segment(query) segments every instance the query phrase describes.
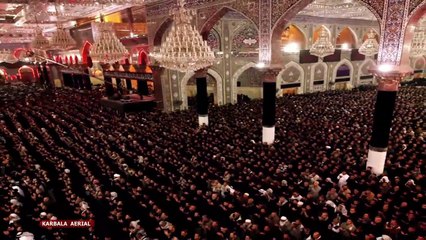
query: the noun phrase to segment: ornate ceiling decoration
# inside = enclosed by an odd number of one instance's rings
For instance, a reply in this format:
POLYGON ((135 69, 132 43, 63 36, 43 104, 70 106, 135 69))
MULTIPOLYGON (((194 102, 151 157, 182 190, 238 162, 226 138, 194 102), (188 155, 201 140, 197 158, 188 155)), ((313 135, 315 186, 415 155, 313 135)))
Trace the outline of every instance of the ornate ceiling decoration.
POLYGON ((330 18, 353 19, 368 20, 372 21, 376 21, 377 19, 374 14, 357 0, 316 0, 309 5, 297 14, 299 15, 303 15, 319 17, 324 18, 330 18))
MULTIPOLYGON (((145 1, 138 0, 55 0, 0 0, 0 34, 2 43, 28 43, 32 41, 34 29, 36 28, 35 19, 38 19, 39 24, 42 29, 45 36, 51 35, 56 29, 56 24, 57 19, 55 11, 55 3, 58 4, 60 21, 64 23, 64 27, 68 28, 74 26, 75 22, 73 20, 80 18, 93 18, 99 16, 100 13, 107 14, 123 10, 132 6, 137 3, 139 5, 145 1)), ((144 2, 150 2, 148 0, 144 2)))

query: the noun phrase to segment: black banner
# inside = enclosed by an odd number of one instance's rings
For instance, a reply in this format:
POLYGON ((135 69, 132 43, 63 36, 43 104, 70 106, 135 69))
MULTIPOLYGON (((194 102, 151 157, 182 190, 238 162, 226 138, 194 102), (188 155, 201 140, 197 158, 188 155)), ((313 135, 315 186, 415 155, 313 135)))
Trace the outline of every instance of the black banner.
POLYGON ((91 78, 90 80, 89 70, 87 67, 84 71, 85 74, 87 74, 83 76, 84 86, 84 87, 86 90, 90 90, 92 89, 91 78))
POLYGON ((377 96, 375 107, 374 117, 373 128, 372 136, 370 144, 372 147, 381 148, 387 148, 389 139, 390 130, 393 118, 393 114, 395 107, 397 95, 397 91, 378 91, 377 96))
POLYGON ((104 71, 104 77, 116 78, 129 79, 134 79, 149 80, 153 80, 153 74, 149 73, 137 73, 129 72, 111 71, 104 71))
POLYGON ((196 98, 197 102, 197 113, 200 115, 207 115, 208 113, 208 100, 207 85, 207 81, 206 77, 201 77, 196 79, 197 89, 197 94, 196 98))
POLYGON ((104 78, 105 84, 105 95, 109 97, 113 96, 114 94, 114 89, 112 83, 112 79, 110 77, 106 77, 104 78))
POLYGON ((145 95, 145 96, 149 95, 149 90, 148 86, 147 81, 139 79, 136 81, 138 82, 137 85, 137 91, 139 95, 145 95))
POLYGON ((132 90, 132 88, 131 79, 125 79, 126 85, 128 90, 132 90))
POLYGON ((283 84, 281 85, 281 89, 285 89, 292 88, 300 87, 302 85, 299 83, 291 83, 289 84, 283 84))
POLYGON ((262 122, 264 127, 273 127, 275 124, 275 119, 276 111, 275 113, 276 103, 276 83, 274 82, 263 82, 263 122, 262 122))

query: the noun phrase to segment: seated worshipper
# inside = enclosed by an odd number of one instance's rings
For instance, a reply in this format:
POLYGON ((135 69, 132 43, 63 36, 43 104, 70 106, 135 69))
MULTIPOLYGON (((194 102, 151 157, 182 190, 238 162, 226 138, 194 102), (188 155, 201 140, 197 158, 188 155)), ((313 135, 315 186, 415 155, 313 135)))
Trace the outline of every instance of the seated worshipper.
POLYGON ((209 126, 198 127, 195 109, 166 113, 159 110, 143 113, 128 113, 124 116, 100 105, 101 91, 94 90, 83 93, 63 89, 47 90, 34 88, 16 91, 24 94, 9 94, 0 100, 0 240, 11 240, 25 238, 61 240, 94 239, 120 240, 163 239, 234 239, 290 240, 297 239, 387 239, 422 239, 425 235, 425 182, 422 170, 425 145, 424 115, 425 88, 400 87, 394 114, 384 175, 377 175, 365 168, 369 145, 376 92, 375 88, 320 92, 311 94, 284 96, 276 100, 276 142, 272 145, 263 145, 258 123, 262 116, 262 100, 247 100, 235 105, 209 106, 209 126), (47 219, 86 219, 95 221, 95 227, 78 230, 40 227, 39 221, 47 219))

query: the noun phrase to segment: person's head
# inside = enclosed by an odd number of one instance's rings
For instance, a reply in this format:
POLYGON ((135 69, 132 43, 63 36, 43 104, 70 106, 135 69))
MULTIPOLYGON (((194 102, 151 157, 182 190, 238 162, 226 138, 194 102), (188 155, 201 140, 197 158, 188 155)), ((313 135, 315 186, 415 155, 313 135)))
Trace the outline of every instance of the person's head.
POLYGON ((314 232, 313 235, 313 239, 317 240, 321 238, 321 236, 319 232, 314 232))
POLYGON ((382 217, 378 216, 377 215, 374 219, 374 222, 377 224, 381 224, 383 220, 382 217))

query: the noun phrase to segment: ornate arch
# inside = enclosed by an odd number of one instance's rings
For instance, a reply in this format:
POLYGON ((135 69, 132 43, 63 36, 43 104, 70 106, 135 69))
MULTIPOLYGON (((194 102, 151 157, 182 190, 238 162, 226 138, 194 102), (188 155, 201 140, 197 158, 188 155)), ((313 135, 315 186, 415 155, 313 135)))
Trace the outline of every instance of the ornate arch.
POLYGON ((362 70, 364 66, 370 63, 374 65, 374 66, 377 65, 375 61, 373 59, 369 58, 368 58, 364 60, 359 67, 358 72, 358 77, 356 78, 356 82, 354 82, 354 87, 357 87, 361 81, 362 74, 362 70))
POLYGON ((240 76, 243 72, 250 68, 255 67, 256 67, 256 64, 252 62, 249 62, 240 68, 233 74, 232 81, 231 91, 232 97, 232 102, 233 104, 237 103, 238 92, 237 89, 237 83, 240 76))
MULTIPOLYGON (((278 43, 280 39, 281 34, 285 28, 286 24, 299 12, 314 1, 312 0, 288 0, 283 2, 281 1, 274 5, 272 11, 272 20, 271 41, 274 48, 278 47, 278 43)), ((380 28, 380 24, 382 17, 383 13, 384 1, 359 0, 359 2, 370 10, 376 17, 380 28)), ((276 63, 280 61, 281 55, 272 53, 272 61, 276 63)))
POLYGON ((426 59, 422 56, 415 58, 412 63, 412 68, 415 70, 417 70, 416 67, 418 61, 422 61, 422 67, 423 65, 422 69, 426 69, 426 59))
MULTIPOLYGON (((223 80, 221 76, 218 72, 214 70, 209 68, 207 72, 209 74, 215 79, 216 83, 216 94, 217 92, 218 105, 223 105, 223 80)), ((195 72, 187 72, 181 80, 180 89, 181 87, 181 95, 182 107, 185 109, 189 108, 188 107, 188 99, 186 89, 187 84, 190 78, 191 79, 195 74, 195 72)))
MULTIPOLYGON (((307 48, 309 44, 308 45, 308 41, 309 37, 308 39, 307 34, 297 23, 287 23, 286 26, 285 26, 283 31, 284 31, 285 31, 288 26, 289 28, 291 24, 292 25, 302 34, 304 39, 304 43, 303 43, 305 48, 307 48)), ((283 32, 281 34, 282 35, 283 32)))
POLYGON ((144 65, 143 63, 145 63, 145 65, 151 65, 150 64, 150 63, 147 52, 143 49, 142 49, 138 51, 138 64, 140 65, 144 65))
POLYGON ((409 19, 419 12, 423 12, 424 14, 426 11, 426 2, 423 0, 411 0, 410 3, 410 11, 408 16, 408 20, 409 19))
POLYGON ((221 38, 219 32, 214 28, 212 28, 209 32, 207 37, 206 40, 208 44, 214 52, 215 51, 220 51, 221 49, 221 38))
POLYGON ((416 24, 422 17, 426 17, 426 3, 424 0, 423 3, 419 5, 415 8, 412 11, 409 16, 405 26, 404 27, 405 31, 404 40, 403 50, 401 60, 401 65, 409 65, 410 63, 410 55, 411 43, 414 33, 414 29, 406 26, 416 24))
MULTIPOLYGON (((312 0, 289 0, 284 3, 280 3, 281 6, 274 6, 273 15, 273 19, 272 26, 273 24, 272 33, 278 26, 284 26, 286 22, 287 22, 308 5, 314 1, 312 0)), ((367 0, 359 0, 358 2, 360 3, 373 13, 377 19, 378 22, 380 23, 383 13, 382 14, 384 2, 375 2, 367 0)))
POLYGON ((315 74, 315 69, 318 67, 316 66, 320 66, 320 65, 324 67, 323 78, 323 88, 325 91, 327 84, 326 86, 327 82, 328 70, 328 66, 326 63, 322 62, 317 62, 311 66, 311 76, 309 84, 309 89, 306 90, 312 93, 314 84, 315 78, 314 80, 315 74))
POLYGON ((26 65, 23 66, 18 69, 18 74, 21 78, 22 80, 22 72, 25 68, 26 69, 30 70, 34 81, 36 78, 36 73, 34 69, 35 68, 30 67, 26 65))
POLYGON ((172 25, 173 21, 171 18, 168 18, 163 21, 155 32, 154 37, 153 45, 156 46, 157 46, 161 45, 162 39, 163 36, 167 29, 172 25))
POLYGON ((293 61, 287 63, 283 69, 281 70, 277 76, 276 81, 276 86, 277 92, 280 92, 282 83, 285 82, 282 76, 285 71, 293 67, 294 68, 298 70, 300 74, 299 81, 301 85, 300 86, 301 90, 302 88, 302 94, 305 90, 305 73, 303 68, 297 63, 293 61))
POLYGON ((253 24, 257 29, 257 24, 251 19, 246 15, 240 11, 236 10, 236 9, 229 6, 222 6, 221 8, 212 14, 211 15, 204 23, 200 28, 200 32, 204 39, 206 39, 210 31, 214 26, 224 15, 230 11, 233 11, 238 13, 245 17, 245 18, 253 24))
POLYGON ((92 45, 89 41, 85 41, 85 42, 81 51, 82 63, 84 64, 88 64, 88 58, 90 54, 90 49, 92 45))
MULTIPOLYGON (((344 26, 344 27, 340 29, 340 30, 337 34, 339 35, 344 29, 348 28, 348 29, 352 35, 352 37, 353 37, 355 41, 355 46, 353 47, 358 48, 359 45, 360 47, 360 41, 362 45, 362 38, 361 41, 359 39, 357 35, 353 29, 349 26, 344 26)), ((337 41, 337 36, 336 38, 336 43, 337 41)))
POLYGON ((332 78, 334 83, 336 80, 336 76, 338 68, 343 65, 347 65, 348 66, 350 70, 350 75, 349 73, 350 81, 349 81, 353 86, 353 81, 354 69, 353 64, 347 59, 342 59, 341 61, 336 64, 333 70, 333 73, 332 78))

